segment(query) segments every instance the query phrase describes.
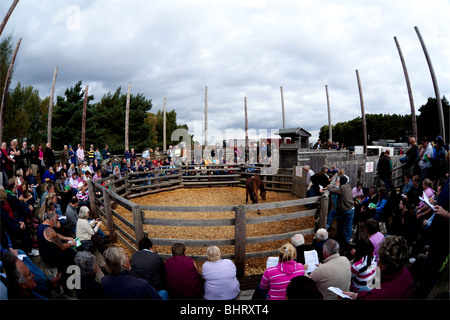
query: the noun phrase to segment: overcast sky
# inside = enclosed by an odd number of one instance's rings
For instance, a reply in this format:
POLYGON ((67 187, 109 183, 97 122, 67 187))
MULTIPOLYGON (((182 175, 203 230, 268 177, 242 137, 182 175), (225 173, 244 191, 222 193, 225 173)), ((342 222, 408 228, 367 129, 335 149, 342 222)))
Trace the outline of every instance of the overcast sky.
MULTIPOLYGON (((414 27, 418 27, 427 47, 436 75, 441 95, 448 95, 450 88, 450 20, 448 16, 450 5, 448 0, 343 1, 329 0, 238 0, 163 0, 81 0, 77 1, 35 0, 21 0, 15 9, 1 37, 12 34, 15 42, 22 38, 11 85, 13 89, 18 82, 38 89, 42 98, 49 96, 55 67, 59 67, 54 98, 81 80, 98 102, 105 94, 121 87, 124 95, 130 81, 132 94, 142 93, 153 102, 152 112, 163 109, 164 97, 167 102, 167 110, 176 110, 179 123, 188 125, 195 140, 202 141, 205 105, 205 87, 208 87, 208 141, 228 132, 244 129, 244 100, 246 96, 250 134, 263 135, 282 128, 282 104, 280 87, 283 87, 286 128, 302 127, 312 134, 311 142, 317 139, 320 127, 328 124, 326 84, 329 92, 332 125, 361 116, 361 107, 355 69, 359 71, 366 114, 407 114, 411 112, 403 69, 393 37, 398 38, 408 69, 416 110, 435 94, 427 62, 414 27)), ((0 12, 2 19, 13 0, 0 0, 0 12)))

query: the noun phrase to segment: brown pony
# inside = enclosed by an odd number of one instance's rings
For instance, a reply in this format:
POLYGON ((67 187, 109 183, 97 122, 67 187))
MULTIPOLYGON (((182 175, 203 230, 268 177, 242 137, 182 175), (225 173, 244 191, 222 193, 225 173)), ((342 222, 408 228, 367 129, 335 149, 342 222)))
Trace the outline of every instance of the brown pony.
POLYGON ((263 183, 258 175, 254 175, 247 178, 246 187, 246 205, 248 202, 248 197, 250 194, 250 198, 253 204, 258 203, 258 188, 260 191, 260 195, 263 200, 266 200, 266 190, 263 183))

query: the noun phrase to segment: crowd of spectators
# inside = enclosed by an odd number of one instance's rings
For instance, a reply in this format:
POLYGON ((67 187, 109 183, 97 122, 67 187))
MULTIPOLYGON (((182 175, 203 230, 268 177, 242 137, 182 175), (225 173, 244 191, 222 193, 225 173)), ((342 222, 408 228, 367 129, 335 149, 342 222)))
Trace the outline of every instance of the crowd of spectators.
MULTIPOLYGON (((9 148, 2 144, 2 181, 4 187, 0 187, 1 220, 1 239, 0 292, 2 299, 48 299, 53 288, 60 286, 67 292, 67 267, 77 265, 81 271, 81 286, 75 289, 77 299, 185 299, 230 300, 239 298, 241 290, 233 260, 222 258, 220 249, 214 245, 206 248, 207 261, 200 266, 187 253, 183 243, 173 244, 172 257, 165 260, 154 250, 151 239, 146 237, 139 241, 139 250, 130 256, 124 249, 108 243, 108 237, 101 229, 102 221, 91 216, 90 196, 86 181, 100 179, 127 171, 140 171, 149 176, 156 167, 175 166, 179 154, 169 148, 167 159, 157 150, 147 150, 139 160, 133 149, 125 150, 122 162, 112 157, 106 145, 101 151, 92 145, 87 152, 79 144, 75 151, 71 145, 65 146, 58 158, 48 143, 44 151, 40 145, 20 148, 14 139, 9 148), (30 260, 34 256, 39 256, 48 267, 57 269, 58 275, 51 277, 45 274, 30 260), (107 266, 100 269, 94 253, 95 249, 100 252, 107 266)), ((378 167, 383 184, 363 188, 362 184, 350 180, 342 169, 323 167, 321 172, 316 174, 307 166, 303 167, 308 179, 308 196, 316 196, 329 191, 333 206, 328 214, 326 227, 317 230, 312 243, 306 243, 302 235, 298 234, 279 248, 276 263, 266 269, 254 291, 253 300, 318 299, 425 299, 437 281, 449 255, 449 178, 448 174, 449 154, 439 136, 435 145, 424 137, 418 147, 414 138, 410 139, 410 149, 402 160, 405 182, 401 189, 393 187, 391 164, 388 153, 382 155, 386 167, 378 167), (317 260, 312 266, 306 256, 310 252, 316 252, 317 260), (329 234, 337 221, 336 235, 329 234)))

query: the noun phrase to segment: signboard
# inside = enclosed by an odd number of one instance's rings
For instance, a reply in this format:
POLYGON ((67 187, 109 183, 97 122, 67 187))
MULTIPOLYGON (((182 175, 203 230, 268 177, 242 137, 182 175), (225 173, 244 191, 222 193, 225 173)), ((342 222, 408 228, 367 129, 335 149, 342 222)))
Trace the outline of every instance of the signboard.
POLYGON ((368 173, 373 172, 374 170, 374 162, 366 162, 365 167, 365 172, 368 173))

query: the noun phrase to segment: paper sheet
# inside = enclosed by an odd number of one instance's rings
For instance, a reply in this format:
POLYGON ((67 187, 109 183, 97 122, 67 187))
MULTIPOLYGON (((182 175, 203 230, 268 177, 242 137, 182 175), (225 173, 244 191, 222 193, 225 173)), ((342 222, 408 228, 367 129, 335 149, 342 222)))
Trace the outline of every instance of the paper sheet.
POLYGON ((316 269, 319 262, 318 255, 316 250, 309 250, 311 251, 306 251, 304 252, 305 264, 307 264, 308 267, 306 271, 308 273, 310 273, 316 269))
POLYGON ((279 258, 277 257, 268 257, 266 265, 266 268, 273 267, 277 266, 279 261, 279 258))
POLYGON ((434 211, 435 211, 434 206, 435 205, 432 205, 429 201, 429 199, 425 193, 423 193, 423 197, 419 197, 419 200, 423 202, 434 211))
POLYGON ((329 290, 343 298, 347 299, 351 299, 351 297, 343 293, 343 292, 340 288, 334 287, 328 287, 329 290))

